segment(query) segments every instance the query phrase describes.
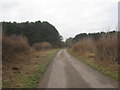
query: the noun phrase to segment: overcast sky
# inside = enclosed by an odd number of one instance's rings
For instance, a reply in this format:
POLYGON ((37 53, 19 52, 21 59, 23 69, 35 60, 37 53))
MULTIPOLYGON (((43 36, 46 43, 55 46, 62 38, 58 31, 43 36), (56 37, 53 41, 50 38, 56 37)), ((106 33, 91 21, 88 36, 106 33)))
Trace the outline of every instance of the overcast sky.
POLYGON ((35 21, 39 20, 43 21, 47 21, 56 27, 56 28, 62 36, 63 36, 64 40, 69 37, 73 37, 77 34, 86 32, 87 33, 91 32, 106 31, 110 28, 110 30, 117 28, 118 16, 118 1, 120 0, 0 0, 0 20, 3 21, 15 21, 19 22, 28 21, 35 21))

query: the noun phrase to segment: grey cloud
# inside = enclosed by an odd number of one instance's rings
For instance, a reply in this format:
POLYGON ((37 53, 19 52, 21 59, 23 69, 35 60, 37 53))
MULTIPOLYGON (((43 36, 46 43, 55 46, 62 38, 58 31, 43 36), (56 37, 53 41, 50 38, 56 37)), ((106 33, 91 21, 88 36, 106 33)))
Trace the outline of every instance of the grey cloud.
MULTIPOLYGON (((2 3, 0 0, 0 7, 2 10, 2 15, 0 15, 0 20, 15 21, 25 21, 29 20, 30 21, 34 21, 38 20, 47 21, 54 25, 58 30, 60 33, 64 38, 65 39, 69 37, 73 37, 77 34, 83 32, 93 32, 102 31, 102 28, 110 27, 112 29, 116 28, 117 20, 117 0, 9 0, 2 0, 2 3)), ((0 12, 1 14, 1 10, 0 12)))

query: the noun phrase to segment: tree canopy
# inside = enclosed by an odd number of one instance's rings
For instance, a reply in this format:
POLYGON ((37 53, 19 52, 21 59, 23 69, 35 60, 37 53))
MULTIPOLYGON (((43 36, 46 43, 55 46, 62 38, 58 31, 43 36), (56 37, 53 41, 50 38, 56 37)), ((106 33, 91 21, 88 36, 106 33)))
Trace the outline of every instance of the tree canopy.
POLYGON ((61 41, 62 37, 54 26, 49 23, 45 21, 41 22, 42 21, 30 22, 26 21, 28 22, 23 22, 19 23, 15 22, 2 22, 3 26, 3 32, 6 33, 4 34, 9 36, 14 34, 18 35, 22 35, 28 38, 29 44, 31 45, 38 42, 47 42, 51 43, 54 47, 60 47, 61 45, 61 41))
POLYGON ((102 35, 106 35, 114 33, 117 33, 117 31, 112 31, 108 32, 104 32, 90 33, 86 34, 88 33, 83 33, 77 34, 73 39, 74 44, 76 42, 78 42, 85 38, 91 38, 92 40, 96 40, 100 39, 102 35))

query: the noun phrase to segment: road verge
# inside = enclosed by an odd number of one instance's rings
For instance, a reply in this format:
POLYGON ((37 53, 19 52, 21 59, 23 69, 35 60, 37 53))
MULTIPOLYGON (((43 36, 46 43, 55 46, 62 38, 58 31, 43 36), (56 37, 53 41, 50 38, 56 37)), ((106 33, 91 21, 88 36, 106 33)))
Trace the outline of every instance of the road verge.
POLYGON ((118 67, 115 67, 117 70, 114 71, 108 66, 103 65, 99 62, 96 63, 95 61, 87 57, 78 55, 78 54, 69 49, 67 49, 67 52, 71 55, 78 59, 79 60, 80 60, 84 63, 97 70, 106 75, 111 77, 113 79, 117 81, 119 80, 119 78, 118 75, 119 77, 118 73, 118 67))
POLYGON ((51 49, 51 50, 36 52, 32 52, 31 54, 27 55, 23 55, 19 56, 20 61, 19 61, 16 63, 9 63, 9 66, 8 64, 3 66, 4 68, 5 66, 4 71, 4 75, 6 76, 3 76, 3 88, 36 88, 38 86, 39 82, 43 77, 48 65, 52 59, 56 54, 59 50, 60 49, 51 49), (13 67, 17 67, 18 68, 17 70, 13 70, 13 67), (10 69, 7 69, 8 68, 10 69))

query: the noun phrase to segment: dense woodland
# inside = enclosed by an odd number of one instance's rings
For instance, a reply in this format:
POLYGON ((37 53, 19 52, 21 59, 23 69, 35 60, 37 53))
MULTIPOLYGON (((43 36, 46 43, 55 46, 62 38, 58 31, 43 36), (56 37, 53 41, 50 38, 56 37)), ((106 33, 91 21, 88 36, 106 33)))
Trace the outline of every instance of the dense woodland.
POLYGON ((48 42, 54 46, 52 47, 61 47, 63 43, 62 41, 62 37, 54 26, 49 23, 45 21, 41 22, 42 21, 37 21, 35 22, 23 22, 19 23, 15 22, 3 22, 3 29, 4 35, 10 36, 15 34, 16 35, 21 35, 27 38, 29 42, 30 45, 33 45, 35 43, 44 42, 48 42))
POLYGON ((90 33, 86 34, 88 33, 82 33, 77 35, 72 39, 76 42, 77 42, 85 38, 89 38, 88 37, 93 39, 94 40, 99 40, 103 35, 107 35, 106 36, 114 33, 118 33, 115 31, 111 31, 109 32, 102 32, 94 33, 90 33))

